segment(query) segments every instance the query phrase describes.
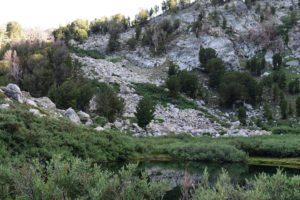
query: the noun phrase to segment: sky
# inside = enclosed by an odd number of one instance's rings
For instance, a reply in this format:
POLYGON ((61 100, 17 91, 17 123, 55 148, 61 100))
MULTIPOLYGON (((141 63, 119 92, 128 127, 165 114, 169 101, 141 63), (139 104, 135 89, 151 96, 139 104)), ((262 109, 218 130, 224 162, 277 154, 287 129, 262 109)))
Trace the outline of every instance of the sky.
POLYGON ((137 12, 142 8, 148 9, 157 5, 161 6, 162 0, 0 0, 1 9, 0 16, 0 25, 3 25, 10 21, 17 21, 21 24, 23 28, 39 28, 43 29, 52 28, 56 28, 60 25, 65 25, 68 23, 77 19, 86 19, 91 20, 105 16, 109 17, 110 16, 119 13, 129 16, 132 20, 137 12))

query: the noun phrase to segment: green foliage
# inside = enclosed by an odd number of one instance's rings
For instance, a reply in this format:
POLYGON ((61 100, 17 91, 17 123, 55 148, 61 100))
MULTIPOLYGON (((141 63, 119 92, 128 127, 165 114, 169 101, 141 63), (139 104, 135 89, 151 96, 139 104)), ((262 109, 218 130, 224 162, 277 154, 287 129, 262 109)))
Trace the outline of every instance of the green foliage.
POLYGON ((300 83, 298 79, 295 80, 291 81, 290 81, 288 85, 288 90, 290 94, 298 94, 300 91, 300 83))
POLYGON ((164 88, 160 86, 157 86, 153 84, 139 83, 135 83, 133 86, 136 91, 137 94, 142 96, 146 96, 147 95, 151 97, 153 101, 157 102, 155 103, 160 103, 165 106, 169 103, 173 104, 177 106, 182 109, 192 108, 195 109, 198 107, 194 102, 190 101, 185 98, 181 96, 174 98, 168 95, 164 88))
POLYGON ((40 54, 33 54, 28 58, 27 63, 27 68, 25 68, 23 77, 22 86, 25 90, 30 92, 32 96, 37 97, 46 96, 51 85, 55 82, 54 77, 53 69, 50 64, 49 58, 40 54))
POLYGON ((195 192, 192 196, 192 199, 198 200, 229 199, 242 199, 247 200, 258 199, 262 200, 273 199, 279 199, 283 200, 298 199, 300 192, 299 186, 300 184, 300 176, 295 176, 291 177, 284 173, 279 169, 276 174, 272 175, 267 175, 263 173, 259 175, 253 179, 247 180, 245 185, 233 185, 232 181, 227 172, 223 170, 215 184, 211 185, 208 181, 209 177, 206 169, 204 172, 204 174, 195 192))
POLYGON ((168 76, 177 75, 178 73, 178 67, 172 62, 170 62, 168 72, 168 76))
POLYGON ((9 66, 9 62, 7 61, 0 61, 0 76, 4 76, 8 74, 10 70, 9 66))
POLYGON ((211 48, 206 48, 200 47, 199 56, 199 60, 201 64, 204 68, 207 73, 209 71, 206 66, 206 65, 210 59, 217 58, 217 54, 215 50, 211 48))
POLYGON ((15 38, 19 37, 20 39, 24 33, 24 32, 21 26, 18 22, 14 21, 10 22, 8 22, 6 26, 6 32, 8 37, 12 39, 15 38))
POLYGON ((82 29, 75 29, 74 38, 75 40, 81 43, 83 43, 86 39, 87 41, 88 35, 88 34, 86 30, 82 29))
POLYGON ((166 82, 166 85, 170 92, 171 96, 176 97, 178 96, 181 88, 180 79, 175 75, 171 75, 173 76, 170 76, 166 82))
POLYGON ((273 64, 274 70, 279 70, 282 64, 282 56, 278 53, 276 54, 274 54, 273 59, 273 64))
POLYGON ((271 14, 274 15, 275 15, 276 11, 276 8, 273 6, 271 6, 271 14))
POLYGON ((149 12, 148 14, 147 10, 143 9, 141 9, 137 15, 136 14, 135 19, 137 24, 141 24, 142 25, 147 23, 149 16, 149 12))
POLYGON ((235 147, 223 144, 221 145, 216 143, 204 144, 199 145, 201 144, 194 143, 196 144, 180 144, 176 145, 176 144, 170 146, 168 150, 170 154, 178 159, 187 160, 202 161, 223 162, 244 162, 247 157, 247 155, 242 151, 235 148, 235 147))
POLYGON ((0 130, 1 134, 0 141, 1 146, 8 151, 11 156, 18 157, 20 160, 37 158, 42 161, 51 159, 55 154, 59 154, 66 158, 72 156, 78 157, 84 159, 90 159, 96 162, 103 160, 120 160, 125 159, 133 152, 134 146, 132 139, 122 134, 114 132, 98 132, 90 128, 76 125, 75 124, 63 119, 56 120, 49 117, 42 118, 35 116, 26 110, 22 105, 17 104, 15 105, 11 105, 11 109, 9 110, 0 109, 0 130))
POLYGON ((96 113, 107 118, 110 122, 114 122, 117 116, 121 116, 124 110, 124 99, 118 97, 116 93, 113 88, 112 88, 105 83, 101 84, 100 84, 98 89, 96 93, 96 100, 95 98, 96 106, 96 113))
POLYGON ((135 31, 135 39, 138 41, 140 38, 142 31, 142 30, 141 26, 136 26, 135 31))
POLYGON ((116 40, 111 37, 109 40, 108 45, 106 51, 107 53, 111 53, 116 51, 119 50, 120 46, 120 42, 116 40))
POLYGON ((263 114, 264 118, 266 118, 268 120, 272 120, 273 119, 273 115, 271 110, 270 109, 269 105, 265 105, 264 108, 264 113, 263 114))
POLYGON ((105 59, 105 55, 101 54, 99 51, 95 50, 89 50, 81 49, 70 46, 68 46, 69 49, 71 53, 75 53, 77 56, 82 57, 88 56, 89 57, 96 59, 105 59))
POLYGON ((134 113, 138 121, 138 124, 141 128, 146 129, 147 125, 154 119, 154 114, 156 105, 153 102, 150 96, 144 96, 139 102, 136 108, 136 112, 134 113))
POLYGON ((185 93, 189 96, 193 98, 195 98, 200 95, 200 88, 199 79, 196 73, 195 73, 191 71, 183 70, 178 73, 178 77, 180 81, 181 87, 181 91, 185 93))
POLYGON ((250 70, 253 75, 261 76, 259 75, 261 75, 263 70, 265 69, 266 63, 265 59, 263 58, 259 59, 259 58, 255 56, 256 57, 254 57, 247 61, 246 66, 247 69, 250 70))
POLYGON ((132 37, 133 38, 128 39, 127 44, 128 45, 130 50, 134 50, 136 46, 137 43, 136 38, 132 37))
POLYGON ((247 119, 246 109, 243 107, 239 107, 238 112, 237 110, 237 115, 240 122, 244 125, 246 125, 246 117, 247 119))
POLYGON ((173 24, 173 30, 177 30, 180 26, 181 22, 180 19, 176 19, 173 24))
POLYGON ((288 110, 288 104, 285 98, 283 98, 282 100, 281 98, 280 105, 281 115, 282 119, 286 119, 287 118, 288 110))
POLYGON ((1 181, 3 186, 0 190, 0 195, 1 199, 7 199, 15 196, 20 197, 25 196, 29 199, 105 199, 109 200, 120 199, 124 199, 141 200, 145 199, 154 200, 163 197, 166 191, 170 189, 166 182, 157 183, 148 179, 146 173, 142 172, 140 177, 138 174, 137 165, 128 165, 114 173, 102 170, 99 166, 94 164, 90 161, 83 161, 77 158, 71 158, 64 160, 57 156, 44 165, 35 160, 30 163, 26 163, 22 165, 18 164, 10 165, 12 164, 0 165, 0 176, 5 176, 1 181))
POLYGON ((225 65, 221 58, 213 58, 209 60, 208 61, 206 65, 206 70, 208 71, 209 75, 209 85, 212 87, 218 87, 220 83, 222 77, 225 72, 225 65))
POLYGON ((234 104, 237 100, 240 100, 248 102, 253 104, 257 103, 260 99, 261 93, 262 92, 261 88, 257 82, 249 73, 243 72, 229 72, 225 73, 221 80, 221 83, 219 89, 221 104, 225 105, 226 106, 230 106, 234 104))
POLYGON ((88 108, 90 100, 92 99, 94 92, 95 94, 95 89, 91 82, 90 81, 86 79, 82 79, 78 80, 69 79, 59 86, 55 84, 51 87, 48 93, 49 98, 52 100, 56 103, 57 107, 63 109, 67 109, 71 107, 74 108, 82 110, 86 110, 88 108))
POLYGON ((225 17, 223 17, 222 28, 223 29, 225 30, 227 27, 227 21, 225 17))

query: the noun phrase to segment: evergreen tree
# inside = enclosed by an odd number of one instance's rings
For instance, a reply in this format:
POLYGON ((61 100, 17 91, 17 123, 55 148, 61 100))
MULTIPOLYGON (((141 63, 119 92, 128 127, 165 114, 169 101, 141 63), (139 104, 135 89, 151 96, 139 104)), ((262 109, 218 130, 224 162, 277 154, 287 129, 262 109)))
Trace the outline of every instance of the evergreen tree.
POLYGON ((273 64, 274 70, 279 70, 281 65, 282 65, 282 56, 278 53, 276 54, 274 54, 273 59, 273 64))
POLYGON ((287 119, 288 109, 288 104, 282 91, 280 94, 280 105, 281 115, 282 119, 287 119))
POLYGON ((210 59, 207 64, 206 67, 209 72, 209 85, 212 87, 218 87, 220 83, 222 75, 225 73, 225 65, 221 58, 214 58, 212 59, 210 59))
POLYGON ((217 54, 215 50, 211 48, 206 48, 200 47, 199 56, 199 60, 202 66, 204 66, 206 72, 208 72, 207 68, 206 67, 207 62, 211 59, 213 58, 217 58, 217 54))
POLYGON ((136 110, 135 115, 138 121, 138 124, 141 128, 146 129, 147 125, 154 119, 155 107, 155 105, 152 100, 149 96, 144 96, 139 102, 136 108, 136 110))
POLYGON ((238 118, 240 122, 244 125, 246 125, 246 117, 247 119, 246 109, 244 107, 240 107, 237 112, 238 118))
POLYGON ((180 80, 179 79, 176 75, 171 75, 173 76, 170 76, 166 82, 167 88, 169 89, 171 96, 176 97, 177 97, 181 88, 180 80))

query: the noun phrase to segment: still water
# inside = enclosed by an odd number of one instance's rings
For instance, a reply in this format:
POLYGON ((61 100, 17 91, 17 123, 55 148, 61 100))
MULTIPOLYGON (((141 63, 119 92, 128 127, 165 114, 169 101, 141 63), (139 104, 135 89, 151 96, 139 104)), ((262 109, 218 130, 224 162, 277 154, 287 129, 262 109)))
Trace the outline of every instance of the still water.
MULTIPOLYGON (((213 184, 217 179, 219 175, 222 171, 222 168, 226 170, 231 178, 233 183, 245 184, 245 179, 253 178, 256 175, 263 172, 267 174, 273 174, 277 172, 277 167, 261 166, 257 166, 244 164, 240 163, 238 164, 218 163, 198 162, 176 161, 140 161, 138 166, 140 170, 144 170, 148 172, 148 176, 153 180, 158 181, 163 180, 167 180, 172 186, 173 184, 173 189, 166 194, 164 198, 166 200, 175 200, 180 199, 181 191, 179 186, 184 176, 187 176, 195 182, 195 183, 202 179, 201 177, 206 167, 210 176, 210 182, 213 184)), ((119 163, 113 162, 115 163, 106 163, 101 166, 104 168, 113 171, 118 171, 120 168, 128 163, 119 162, 119 163)), ((284 171, 289 175, 300 175, 300 169, 294 169, 284 168, 284 171)))

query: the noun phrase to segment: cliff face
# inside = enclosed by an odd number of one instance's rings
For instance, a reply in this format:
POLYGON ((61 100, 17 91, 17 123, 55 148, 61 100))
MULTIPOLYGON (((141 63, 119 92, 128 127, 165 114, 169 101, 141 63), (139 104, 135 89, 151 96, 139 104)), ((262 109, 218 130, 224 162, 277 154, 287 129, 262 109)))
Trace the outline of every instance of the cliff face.
MULTIPOLYGON (((214 48, 218 54, 225 62, 229 70, 236 70, 241 68, 241 60, 252 57, 262 51, 268 51, 273 53, 280 51, 284 51, 296 58, 300 58, 299 47, 300 38, 299 33, 299 27, 295 27, 288 32, 290 40, 288 46, 285 45, 282 37, 278 34, 274 37, 272 31, 276 32, 276 27, 282 24, 282 19, 290 15, 290 7, 293 2, 284 0, 263 0, 259 1, 249 9, 242 0, 234 0, 224 5, 215 7, 205 1, 200 0, 195 2, 189 7, 172 14, 166 13, 152 19, 148 24, 150 26, 157 24, 163 20, 168 19, 172 21, 178 18, 181 22, 180 28, 176 32, 174 38, 168 43, 166 53, 160 56, 153 56, 148 48, 138 45, 135 51, 131 51, 126 48, 126 42, 134 34, 134 29, 130 29, 121 34, 119 41, 121 42, 123 50, 116 53, 123 55, 131 62, 141 67, 153 67, 162 65, 167 60, 173 61, 182 69, 191 69, 200 65, 198 58, 198 54, 200 46, 214 48), (202 21, 202 28, 197 38, 192 29, 192 24, 197 18, 199 13, 205 11, 205 15, 202 21), (269 12, 272 5, 276 10, 275 15, 269 12), (224 18, 227 21, 226 28, 222 27, 224 18), (269 6, 268 11, 261 11, 267 6, 269 6), (264 13, 264 21, 261 20, 261 13, 264 13), (260 5, 260 10, 258 13, 258 5, 260 5), (213 15, 217 10, 217 16, 213 15)), ((86 49, 95 49, 101 52, 104 52, 108 43, 109 35, 92 35, 85 43, 77 46, 86 49)))

